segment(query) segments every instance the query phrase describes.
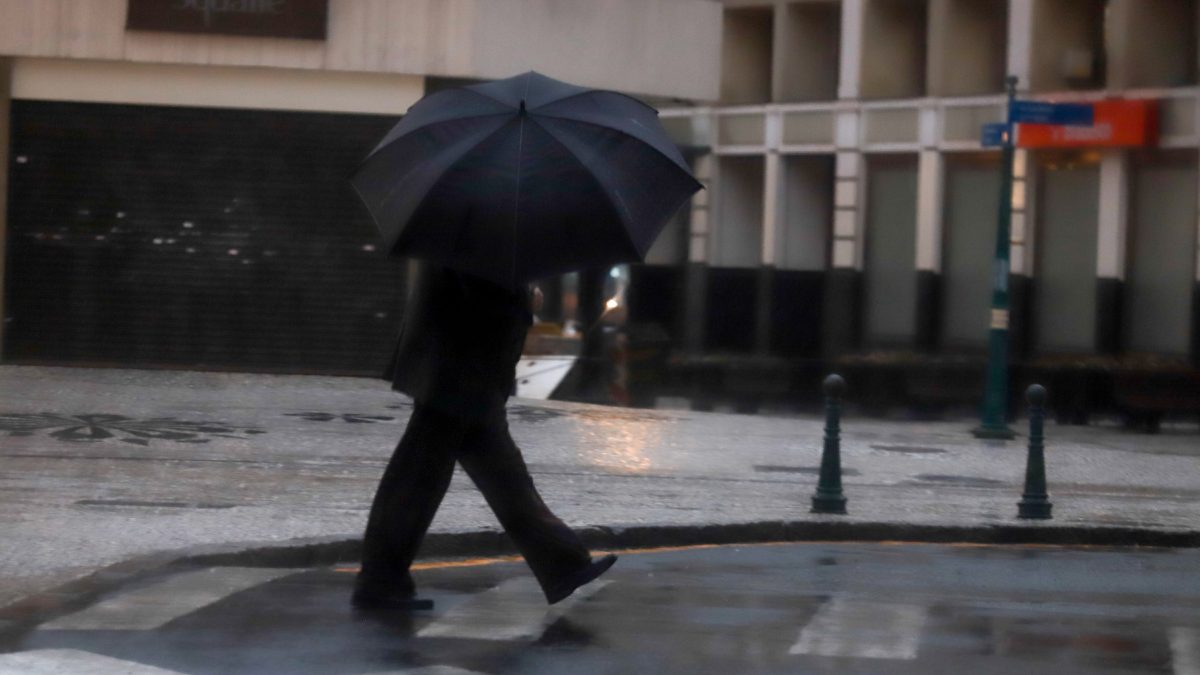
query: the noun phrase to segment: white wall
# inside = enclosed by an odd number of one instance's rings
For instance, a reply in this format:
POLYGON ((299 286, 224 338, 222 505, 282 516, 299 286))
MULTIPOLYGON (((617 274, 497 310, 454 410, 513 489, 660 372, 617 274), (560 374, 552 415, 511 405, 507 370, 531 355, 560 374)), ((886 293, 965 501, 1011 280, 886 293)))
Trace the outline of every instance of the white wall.
POLYGON ((17 58, 13 71, 13 97, 21 99, 77 101, 85 102, 365 113, 401 115, 424 93, 424 77, 381 73, 334 73, 325 71, 248 67, 224 67, 40 58, 17 58))
POLYGON ((0 0, 0 55, 224 66, 240 66, 478 78, 502 77, 533 69, 581 84, 652 95, 701 100, 714 100, 718 93, 721 5, 703 0, 329 0, 328 38, 323 41, 125 31, 126 0, 0 0))

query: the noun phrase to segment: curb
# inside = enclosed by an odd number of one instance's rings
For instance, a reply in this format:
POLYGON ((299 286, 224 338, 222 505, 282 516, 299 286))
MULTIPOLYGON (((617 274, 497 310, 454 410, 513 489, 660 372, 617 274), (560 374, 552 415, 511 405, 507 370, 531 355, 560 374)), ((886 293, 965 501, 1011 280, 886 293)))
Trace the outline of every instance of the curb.
MULTIPOLYGON (((816 541, 845 542, 900 541, 918 543, 1018 544, 1200 548, 1200 531, 1156 530, 1116 527, 996 525, 982 526, 946 526, 893 523, 810 521, 763 521, 723 525, 675 526, 643 526, 623 528, 591 527, 576 530, 592 550, 645 549, 674 546, 752 544, 816 541)), ((133 581, 169 575, 184 568, 222 566, 271 567, 314 567, 358 560, 362 539, 326 537, 275 543, 266 542, 198 547, 181 553, 152 554, 113 564, 67 584, 23 598, 0 609, 0 652, 26 631, 54 617, 83 608, 102 596, 133 581)), ((511 555, 517 553, 507 536, 498 530, 429 534, 425 537, 419 559, 433 559, 511 555)))

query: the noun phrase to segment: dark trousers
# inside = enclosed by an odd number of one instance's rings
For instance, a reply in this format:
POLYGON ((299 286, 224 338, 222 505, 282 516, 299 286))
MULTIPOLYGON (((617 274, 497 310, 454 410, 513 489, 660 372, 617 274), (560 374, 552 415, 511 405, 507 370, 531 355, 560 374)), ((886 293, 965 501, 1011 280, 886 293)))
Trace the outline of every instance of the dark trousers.
POLYGON ((510 436, 503 408, 479 420, 466 420, 417 404, 376 492, 365 533, 361 578, 364 582, 411 588, 408 569, 450 483, 456 460, 478 488, 545 590, 590 562, 590 554, 577 535, 550 511, 536 491, 520 451, 510 436))

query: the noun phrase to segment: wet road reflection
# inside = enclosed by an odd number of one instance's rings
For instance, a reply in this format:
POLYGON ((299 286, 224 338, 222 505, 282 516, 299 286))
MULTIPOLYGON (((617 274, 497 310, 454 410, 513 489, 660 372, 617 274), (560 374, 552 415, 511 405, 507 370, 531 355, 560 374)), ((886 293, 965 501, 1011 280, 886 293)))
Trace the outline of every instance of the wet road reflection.
POLYGON ((423 566, 414 573, 424 593, 436 601, 435 611, 391 616, 354 614, 346 605, 353 575, 330 569, 250 572, 245 568, 215 568, 142 582, 24 635, 15 645, 19 653, 0 656, 0 674, 15 659, 96 659, 96 669, 122 663, 180 673, 369 673, 394 672, 553 673, 1055 673, 1200 673, 1200 550, 1181 550, 810 543, 806 544, 695 548, 624 554, 609 575, 560 606, 548 608, 522 562, 423 566))
POLYGON ((660 446, 664 425, 654 422, 641 422, 593 417, 580 419, 583 441, 587 450, 579 456, 582 461, 599 469, 612 472, 634 474, 647 473, 656 468, 649 453, 660 446))

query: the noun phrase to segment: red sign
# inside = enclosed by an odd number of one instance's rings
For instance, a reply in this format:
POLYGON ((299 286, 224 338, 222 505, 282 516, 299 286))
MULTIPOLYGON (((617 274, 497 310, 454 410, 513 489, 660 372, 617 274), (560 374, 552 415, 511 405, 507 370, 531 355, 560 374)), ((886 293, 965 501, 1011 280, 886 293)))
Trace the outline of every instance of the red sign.
POLYGON ((1038 124, 1022 124, 1018 125, 1017 146, 1025 148, 1137 147, 1156 144, 1158 137, 1158 106, 1155 100, 1122 100, 1100 100, 1094 103, 1094 124, 1090 126, 1065 126, 1038 124))
POLYGON ((326 38, 327 9, 328 0, 129 0, 126 25, 128 30, 160 31, 262 36, 321 40, 326 38))

